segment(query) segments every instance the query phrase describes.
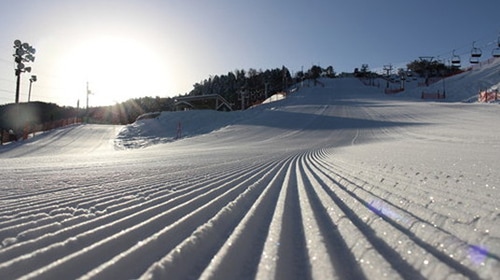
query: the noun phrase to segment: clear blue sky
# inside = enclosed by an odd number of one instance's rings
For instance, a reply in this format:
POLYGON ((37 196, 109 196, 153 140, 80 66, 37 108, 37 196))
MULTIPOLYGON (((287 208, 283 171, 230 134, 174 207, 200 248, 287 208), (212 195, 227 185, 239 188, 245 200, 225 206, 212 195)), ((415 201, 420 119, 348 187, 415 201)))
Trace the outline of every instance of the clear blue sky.
POLYGON ((15 82, 13 54, 13 42, 16 38, 29 43, 37 49, 35 62, 31 64, 34 72, 22 74, 21 102, 27 101, 29 77, 35 73, 39 80, 33 84, 31 99, 73 106, 80 100, 80 106, 84 107, 87 81, 95 94, 89 97, 91 106, 120 102, 133 97, 154 96, 173 96, 189 92, 193 84, 213 75, 225 74, 236 69, 268 69, 286 66, 293 72, 309 68, 314 64, 324 67, 332 65, 336 72, 349 72, 365 63, 373 70, 388 64, 403 65, 424 55, 449 59, 454 48, 462 57, 462 62, 468 60, 473 40, 483 51, 485 59, 490 57, 491 50, 500 34, 500 0, 465 1, 461 0, 416 0, 412 1, 392 0, 352 0, 348 1, 326 0, 257 0, 249 1, 227 0, 196 1, 192 0, 48 0, 41 1, 8 0, 0 3, 0 104, 15 102, 15 82))

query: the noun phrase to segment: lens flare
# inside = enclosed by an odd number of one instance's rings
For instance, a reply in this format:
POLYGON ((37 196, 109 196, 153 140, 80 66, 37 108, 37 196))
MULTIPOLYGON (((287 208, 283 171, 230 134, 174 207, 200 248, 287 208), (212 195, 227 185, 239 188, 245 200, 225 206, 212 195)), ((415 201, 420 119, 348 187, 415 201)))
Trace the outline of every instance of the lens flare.
POLYGON ((369 208, 376 214, 381 217, 385 217, 390 219, 401 223, 407 226, 410 224, 410 219, 409 219, 405 216, 400 214, 390 205, 380 200, 372 200, 369 204, 369 208))
POLYGON ((479 265, 484 264, 484 262, 488 256, 489 254, 488 249, 480 246, 472 245, 470 245, 468 249, 468 252, 469 258, 474 264, 479 265))

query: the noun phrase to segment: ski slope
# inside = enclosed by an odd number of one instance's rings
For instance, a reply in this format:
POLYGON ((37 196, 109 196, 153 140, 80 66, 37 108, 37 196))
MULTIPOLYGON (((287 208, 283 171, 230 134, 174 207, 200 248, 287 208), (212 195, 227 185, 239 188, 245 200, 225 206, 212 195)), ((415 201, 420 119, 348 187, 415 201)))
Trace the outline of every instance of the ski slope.
POLYGON ((304 87, 285 99, 242 112, 165 112, 156 119, 142 120, 128 126, 79 125, 45 133, 24 142, 0 147, 0 275, 6 279, 290 279, 421 279, 496 279, 500 273, 500 172, 500 130, 497 104, 475 104, 423 102, 381 94, 379 89, 364 86, 359 80, 345 79, 323 80, 325 87, 304 87), (182 127, 182 138, 176 139, 179 122, 182 127))

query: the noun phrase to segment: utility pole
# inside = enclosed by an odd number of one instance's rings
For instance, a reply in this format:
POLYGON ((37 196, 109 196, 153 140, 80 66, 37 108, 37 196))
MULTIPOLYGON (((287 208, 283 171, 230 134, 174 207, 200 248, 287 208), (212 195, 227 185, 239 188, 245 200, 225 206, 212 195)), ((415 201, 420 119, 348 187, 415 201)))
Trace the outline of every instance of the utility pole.
POLYGON ((29 81, 30 81, 29 87, 28 102, 29 104, 30 100, 31 94, 32 83, 37 81, 37 77, 36 75, 32 75, 29 81))
POLYGON ((240 89, 241 103, 241 110, 244 110, 245 109, 245 105, 246 91, 247 90, 243 89, 241 91, 240 89))
POLYGON ((383 70, 386 71, 386 75, 387 79, 386 80, 387 84, 386 82, 386 88, 389 88, 389 79, 393 68, 391 64, 387 65, 385 65, 383 66, 383 70))
POLYGON ((80 99, 77 100, 77 105, 75 117, 75 123, 78 123, 79 111, 80 111, 79 106, 80 108, 80 99))
POLYGON ((17 75, 16 82, 16 88, 15 103, 17 104, 19 103, 20 87, 20 71, 18 68, 16 71, 16 77, 17 75))
POLYGON ((15 54, 13 55, 15 58, 15 62, 17 63, 15 71, 15 75, 17 76, 16 85, 16 89, 15 104, 19 103, 20 79, 21 73, 26 72, 31 72, 31 67, 25 67, 25 63, 30 62, 34 62, 35 58, 34 55, 37 50, 27 43, 23 43, 19 40, 15 40, 14 43, 15 54))
POLYGON ((91 91, 89 86, 89 82, 87 80, 86 97, 86 110, 88 113, 89 107, 89 95, 93 95, 95 93, 91 91))
POLYGON ((265 85, 265 99, 269 98, 268 97, 268 84, 269 84, 266 80, 265 85))
POLYGON ((301 81, 301 88, 305 87, 304 86, 304 76, 305 76, 303 68, 305 67, 303 66, 301 66, 301 74, 302 72, 301 81))
POLYGON ((20 87, 21 73, 27 72, 31 72, 31 67, 26 67, 24 63, 34 62, 36 50, 32 46, 27 43, 23 43, 19 40, 17 38, 14 42, 15 53, 13 54, 16 65, 15 69, 16 81, 16 92, 15 96, 16 112, 17 117, 15 119, 13 125, 15 129, 20 129, 22 126, 22 118, 19 105, 20 87))
MULTIPOLYGON (((443 97, 445 100, 446 96, 446 86, 445 82, 446 76, 443 72, 442 74, 443 86, 443 97)), ((452 67, 451 65, 451 61, 450 64, 450 68, 452 67)))
POLYGON ((89 87, 89 83, 87 80, 87 84, 86 101, 86 108, 85 117, 86 121, 84 122, 88 122, 89 116, 89 95, 93 94, 89 87))
POLYGON ((86 111, 88 114, 89 102, 89 96, 91 93, 91 92, 89 88, 89 83, 87 80, 86 87, 86 111))
POLYGON ((283 64, 282 69, 282 78, 283 88, 283 92, 286 92, 287 88, 287 70, 285 66, 283 64))

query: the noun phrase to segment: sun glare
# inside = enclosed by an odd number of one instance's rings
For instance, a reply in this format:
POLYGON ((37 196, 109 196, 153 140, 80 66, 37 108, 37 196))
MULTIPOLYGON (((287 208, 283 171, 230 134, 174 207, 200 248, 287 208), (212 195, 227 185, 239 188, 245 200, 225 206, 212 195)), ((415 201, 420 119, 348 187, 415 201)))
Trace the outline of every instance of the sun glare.
POLYGON ((168 76, 165 66, 165 62, 161 60, 161 56, 151 46, 125 37, 115 37, 105 36, 82 42, 68 53, 63 62, 66 66, 61 68, 72 70, 66 72, 69 76, 65 79, 66 88, 75 88, 75 83, 81 84, 82 89, 88 81, 92 94, 89 102, 91 106, 109 105, 135 97, 146 96, 160 96, 166 94, 165 89, 168 76))

